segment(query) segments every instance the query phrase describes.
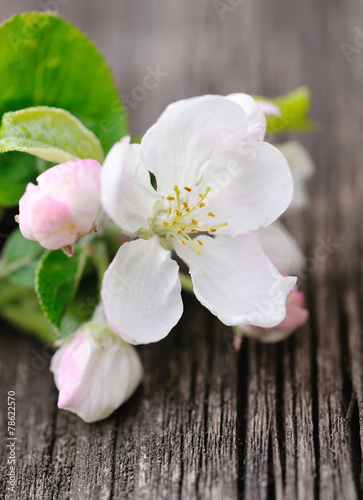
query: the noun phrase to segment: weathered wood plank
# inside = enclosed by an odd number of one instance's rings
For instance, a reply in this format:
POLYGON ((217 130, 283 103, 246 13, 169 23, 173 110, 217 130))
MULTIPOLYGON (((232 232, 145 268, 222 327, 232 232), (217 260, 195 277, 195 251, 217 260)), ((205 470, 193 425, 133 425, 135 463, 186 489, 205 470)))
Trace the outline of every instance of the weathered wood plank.
MULTIPOLYGON (((121 94, 129 97, 150 69, 159 66, 165 74, 157 87, 138 103, 131 99, 130 116, 132 132, 141 133, 153 122, 168 103, 179 98, 211 92, 224 94, 240 90, 263 94, 284 92, 306 82, 313 90, 314 116, 321 124, 321 133, 304 139, 319 168, 311 186, 312 204, 310 212, 287 217, 287 224, 309 256, 302 281, 311 313, 309 323, 293 338, 275 346, 261 346, 250 340, 243 343, 238 357, 233 351, 230 333, 192 300, 186 297, 188 311, 180 324, 164 342, 141 349, 147 377, 143 386, 128 403, 107 421, 89 426, 70 414, 55 410, 56 394, 47 366, 47 355, 37 343, 5 328, 0 340, 1 429, 5 429, 4 394, 13 389, 17 392, 18 428, 18 498, 129 498, 296 499, 359 499, 363 493, 363 389, 362 276, 363 142, 361 138, 362 113, 363 49, 357 46, 349 64, 341 51, 341 42, 354 44, 355 27, 363 29, 363 6, 356 0, 341 0, 325 5, 309 0, 302 2, 247 0, 227 3, 222 17, 218 15, 214 0, 114 2, 62 2, 58 10, 96 39, 114 69, 121 94)), ((1 14, 4 18, 16 11, 40 9, 37 0, 18 0, 16 5, 0 0, 1 14)), ((5 446, 0 449, 1 471, 5 472, 5 446)), ((0 497, 4 492, 4 477, 0 478, 0 497)))

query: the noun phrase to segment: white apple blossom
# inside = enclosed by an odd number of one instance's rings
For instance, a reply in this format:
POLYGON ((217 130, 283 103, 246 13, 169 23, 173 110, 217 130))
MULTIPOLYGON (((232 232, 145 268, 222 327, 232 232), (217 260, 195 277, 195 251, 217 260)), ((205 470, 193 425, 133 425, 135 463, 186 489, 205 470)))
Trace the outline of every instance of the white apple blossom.
POLYGON ((182 315, 181 288, 176 261, 171 258, 173 252, 189 266, 196 298, 226 325, 245 323, 267 327, 276 325, 284 319, 286 297, 296 281, 293 277, 282 277, 264 253, 259 242, 248 233, 258 228, 268 226, 286 210, 292 198, 293 186, 290 170, 284 157, 275 147, 263 142, 267 120, 251 96, 233 94, 229 97, 206 96, 180 101, 168 106, 155 125, 148 130, 140 144, 130 144, 128 137, 123 139, 113 147, 106 158, 101 175, 101 201, 106 212, 121 229, 137 239, 122 245, 104 276, 102 294, 106 317, 111 328, 130 343, 153 343, 166 336, 182 315), (148 171, 154 174, 157 186, 153 189, 148 171))
POLYGON ((79 329, 70 342, 60 348, 53 357, 50 368, 54 375, 55 383, 59 391, 58 407, 75 413, 87 423, 98 421, 106 418, 133 394, 143 377, 143 371, 141 362, 135 349, 110 330, 108 326, 102 323, 91 322, 85 324, 79 329))

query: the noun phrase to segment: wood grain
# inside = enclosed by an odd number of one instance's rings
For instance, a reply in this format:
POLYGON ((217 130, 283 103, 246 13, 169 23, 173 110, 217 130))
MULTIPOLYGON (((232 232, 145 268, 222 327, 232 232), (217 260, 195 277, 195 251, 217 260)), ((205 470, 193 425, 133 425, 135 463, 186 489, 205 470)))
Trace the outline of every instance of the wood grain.
MULTIPOLYGON (((363 5, 357 0, 336 0, 330 3, 253 0, 223 1, 226 8, 221 20, 213 0, 90 1, 61 0, 58 10, 96 40, 113 68, 121 94, 129 97, 151 67, 169 73, 145 99, 130 106, 130 121, 133 134, 141 133, 153 122, 168 103, 181 98, 210 92, 225 94, 239 90, 268 95, 283 93, 305 83, 312 89, 314 118, 320 123, 319 133, 302 139, 317 163, 317 173, 311 185, 311 207, 307 212, 288 216, 285 221, 309 258, 300 282, 306 293, 311 319, 291 340, 268 347, 246 340, 237 356, 233 349, 231 333, 190 297, 185 297, 186 312, 181 322, 163 342, 140 349, 146 372, 145 382, 129 402, 106 421, 88 426, 72 415, 56 409, 57 394, 48 368, 49 356, 40 345, 4 324, 0 342, 1 429, 5 429, 5 397, 9 389, 17 392, 17 435, 18 481, 16 498, 126 499, 268 499, 305 500, 358 499, 363 497, 363 403, 362 272, 363 154, 362 125, 363 48, 358 46, 349 63, 343 55, 341 43, 354 44, 355 28, 363 30, 363 5)), ((39 9, 39 1, 21 0, 11 3, 0 0, 1 18, 23 10, 39 9)), ((0 497, 5 494, 6 452, 4 441, 0 449, 1 468, 0 497)))

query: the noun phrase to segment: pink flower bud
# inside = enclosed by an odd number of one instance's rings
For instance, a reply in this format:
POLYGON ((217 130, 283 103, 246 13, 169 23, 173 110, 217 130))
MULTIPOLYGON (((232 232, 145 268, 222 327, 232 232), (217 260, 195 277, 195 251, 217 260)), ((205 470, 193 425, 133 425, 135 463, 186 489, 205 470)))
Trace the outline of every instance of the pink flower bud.
POLYGON ((287 297, 286 306, 286 315, 283 321, 275 327, 265 328, 252 325, 241 325, 240 327, 243 333, 248 336, 265 343, 271 343, 280 341, 286 338, 307 321, 308 317, 308 312, 304 307, 304 294, 298 290, 295 285, 287 297))
POLYGON ((19 202, 19 218, 20 230, 25 238, 39 242, 44 247, 51 250, 58 249, 68 245, 72 245, 79 237, 92 231, 100 205, 100 179, 101 165, 95 160, 87 159, 85 160, 72 161, 52 167, 37 177, 38 185, 28 184, 24 194, 19 202))
POLYGON ((106 418, 133 394, 142 379, 143 373, 141 362, 135 349, 130 345, 124 342, 105 325, 94 323, 88 323, 83 326, 69 344, 62 347, 56 352, 52 360, 50 368, 54 375, 55 383, 59 390, 58 407, 75 413, 86 422, 90 423, 106 418))

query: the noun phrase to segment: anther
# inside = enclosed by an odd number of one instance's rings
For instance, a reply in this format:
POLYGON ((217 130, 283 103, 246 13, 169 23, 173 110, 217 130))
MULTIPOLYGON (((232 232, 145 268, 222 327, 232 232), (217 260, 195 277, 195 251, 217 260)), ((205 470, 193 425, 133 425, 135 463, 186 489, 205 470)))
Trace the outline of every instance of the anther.
POLYGON ((189 187, 185 186, 184 188, 187 192, 191 192, 193 190, 189 187))
POLYGON ((195 228, 191 228, 190 231, 192 233, 198 233, 198 230, 195 228))
POLYGON ((196 219, 192 219, 191 221, 194 225, 198 225, 198 221, 196 219))
POLYGON ((199 245, 202 246, 203 246, 203 242, 199 239, 196 240, 199 245))
POLYGON ((218 230, 215 228, 211 228, 210 227, 209 232, 214 233, 218 230))
POLYGON ((205 203, 200 203, 199 206, 200 208, 204 208, 205 207, 205 203))
POLYGON ((169 201, 174 201, 175 199, 176 198, 170 195, 169 195, 165 198, 169 201))
POLYGON ((208 214, 208 216, 213 217, 215 217, 215 214, 214 213, 210 211, 208 214))

